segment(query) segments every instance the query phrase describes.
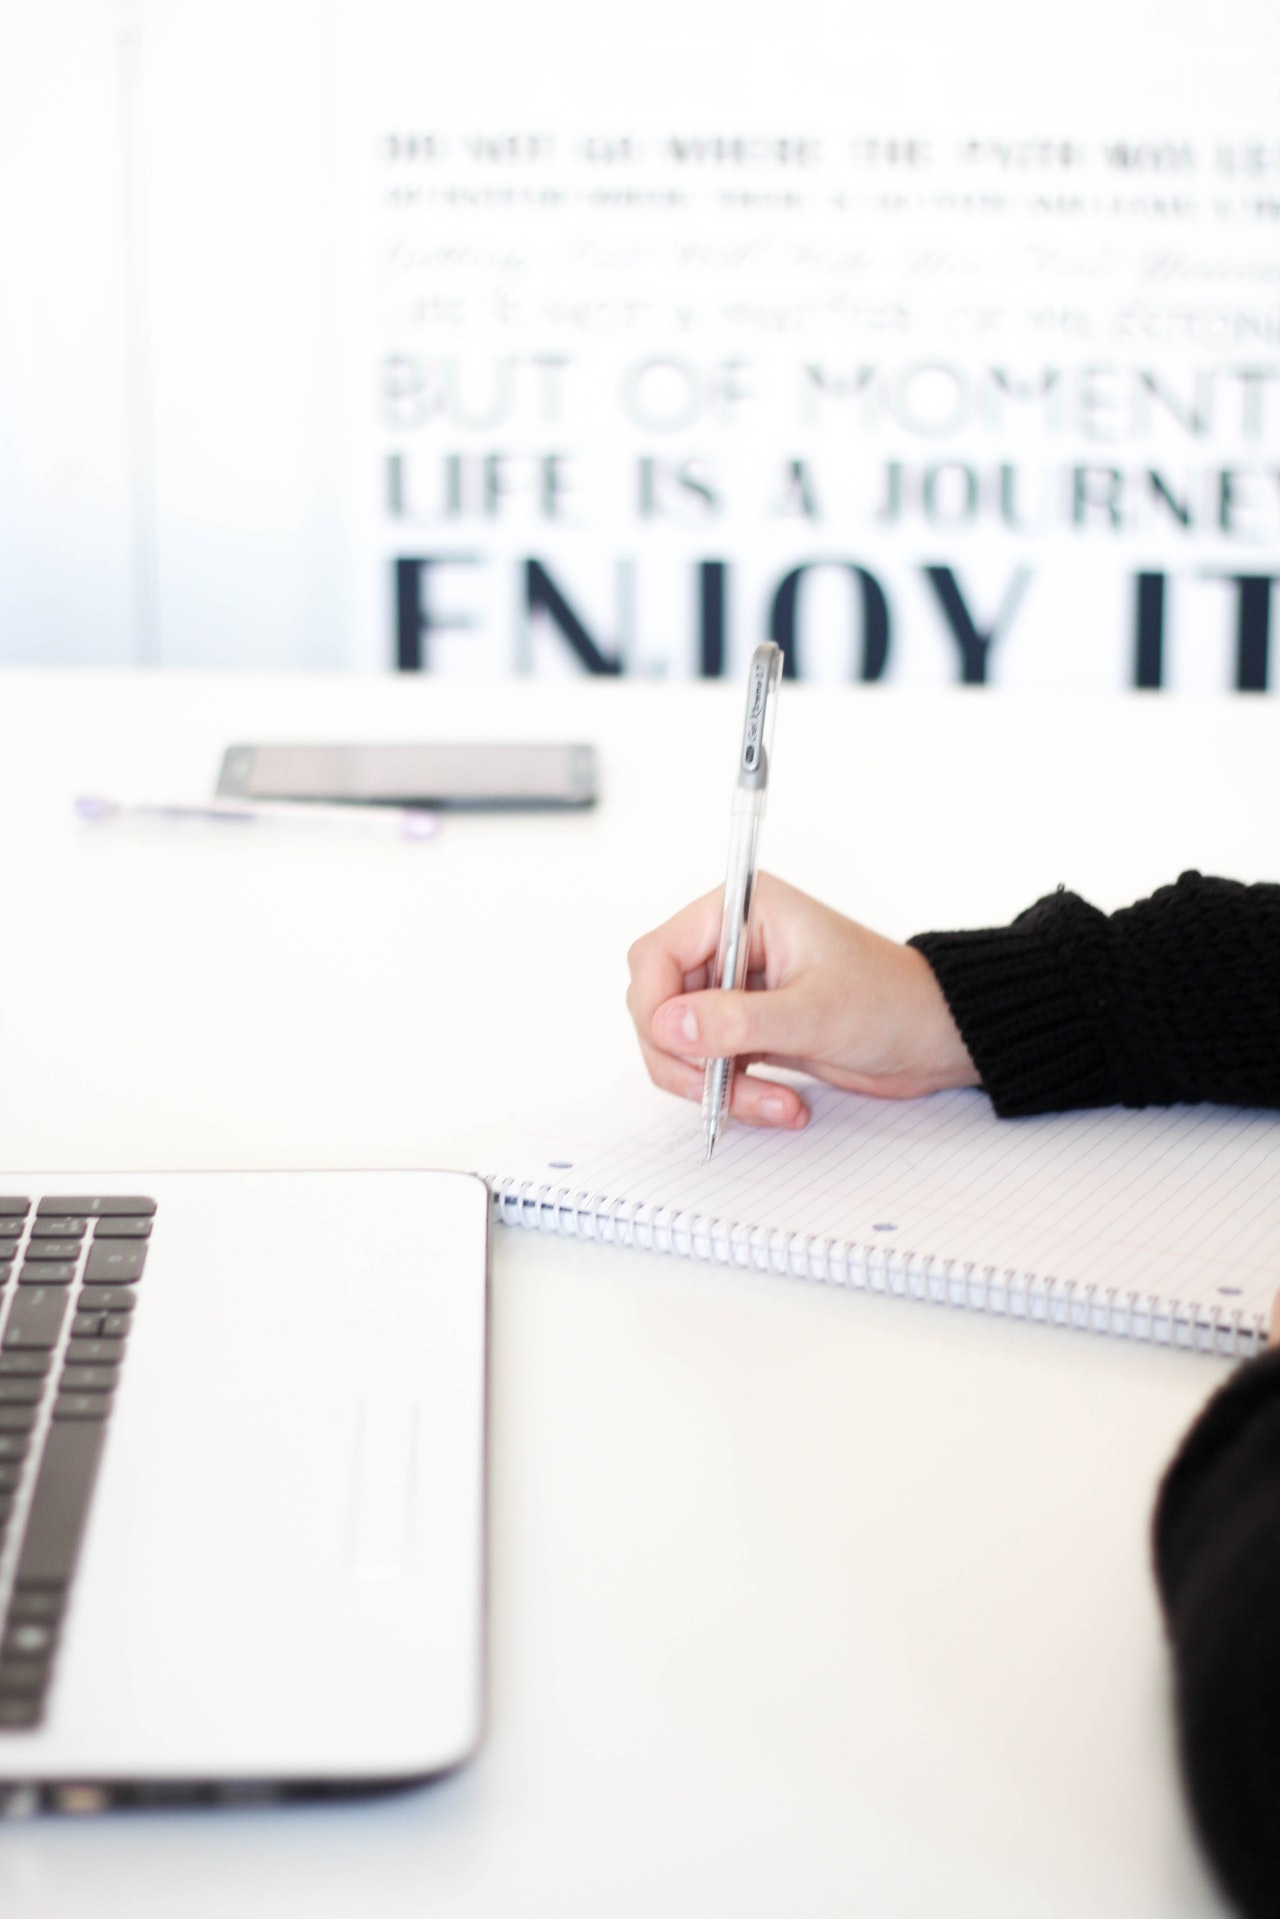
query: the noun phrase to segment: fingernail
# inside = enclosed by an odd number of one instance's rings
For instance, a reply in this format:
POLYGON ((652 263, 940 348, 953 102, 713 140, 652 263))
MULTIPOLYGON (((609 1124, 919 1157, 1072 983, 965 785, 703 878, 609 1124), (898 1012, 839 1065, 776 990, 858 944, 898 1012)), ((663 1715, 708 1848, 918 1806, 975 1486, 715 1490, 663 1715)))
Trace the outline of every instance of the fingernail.
POLYGON ((682 1008, 669 1006, 662 1011, 661 1022, 671 1043, 686 1045, 696 1044, 698 1037, 697 1021, 691 1009, 687 1005, 682 1008))
POLYGON ((780 1095, 770 1095, 763 1098, 760 1103, 760 1110, 762 1117, 772 1120, 781 1120, 789 1116, 789 1103, 780 1095))

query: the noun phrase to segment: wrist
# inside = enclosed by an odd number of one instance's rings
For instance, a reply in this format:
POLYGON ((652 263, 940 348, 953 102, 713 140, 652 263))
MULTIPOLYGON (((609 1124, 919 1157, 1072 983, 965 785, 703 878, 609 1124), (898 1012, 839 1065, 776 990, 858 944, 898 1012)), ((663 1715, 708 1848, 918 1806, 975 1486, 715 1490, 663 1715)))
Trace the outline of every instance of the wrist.
POLYGON ((913 1014, 911 1040, 913 1071, 928 1083, 930 1092, 981 1084, 981 1077, 937 978, 925 955, 912 945, 902 948, 912 979, 910 1002, 913 1014))

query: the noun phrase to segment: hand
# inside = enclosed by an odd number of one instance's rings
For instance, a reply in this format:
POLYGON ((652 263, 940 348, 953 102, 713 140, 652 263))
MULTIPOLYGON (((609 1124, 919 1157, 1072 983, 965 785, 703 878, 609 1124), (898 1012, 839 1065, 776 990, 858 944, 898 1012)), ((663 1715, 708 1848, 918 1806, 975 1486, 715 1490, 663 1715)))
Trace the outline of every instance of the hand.
MULTIPOLYGON (((706 895, 636 942, 628 953, 631 981, 627 1000, 650 1076, 657 1085, 688 1099, 701 1100, 704 1059, 722 1057, 797 1069, 844 1089, 889 1098, 907 1098, 980 1080, 929 964, 917 950, 881 937, 766 873, 757 878, 751 920, 747 987, 766 990, 706 990, 712 976, 720 926, 721 890, 706 895)), ((778 1127, 802 1127, 809 1113, 797 1089, 759 1075, 736 1072, 729 1111, 739 1120, 778 1127)))

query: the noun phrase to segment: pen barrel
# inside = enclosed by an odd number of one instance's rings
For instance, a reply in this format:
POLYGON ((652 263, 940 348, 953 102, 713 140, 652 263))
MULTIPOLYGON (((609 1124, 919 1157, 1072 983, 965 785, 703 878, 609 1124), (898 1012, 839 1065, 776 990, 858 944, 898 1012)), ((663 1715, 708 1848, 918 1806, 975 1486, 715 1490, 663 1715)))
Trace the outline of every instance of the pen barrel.
MULTIPOLYGON (((720 936, 712 984, 719 989, 740 989, 745 986, 748 970, 751 914, 760 831, 764 812, 764 792, 741 792, 735 793, 720 936)), ((734 1064, 732 1058, 709 1058, 705 1063, 702 1107, 704 1132, 712 1143, 724 1122, 731 1092, 734 1064)))
POLYGON ((720 935, 712 984, 719 988, 742 988, 746 977, 749 943, 749 928, 760 834, 764 810, 764 794, 739 792, 734 800, 720 935))
MULTIPOLYGON (((783 666, 782 650, 771 641, 754 649, 749 670, 746 709, 732 806, 730 843, 718 945, 712 987, 731 990, 744 988, 748 974, 750 928, 760 831, 765 809, 770 773, 776 697, 783 666)), ((712 1152, 730 1102, 735 1060, 711 1057, 704 1064, 703 1123, 707 1155, 712 1152)))

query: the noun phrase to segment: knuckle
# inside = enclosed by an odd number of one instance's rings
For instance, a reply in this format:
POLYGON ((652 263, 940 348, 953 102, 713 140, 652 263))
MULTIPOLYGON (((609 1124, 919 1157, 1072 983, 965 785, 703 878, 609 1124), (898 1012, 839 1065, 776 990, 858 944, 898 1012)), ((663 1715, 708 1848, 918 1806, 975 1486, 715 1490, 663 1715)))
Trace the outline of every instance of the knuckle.
POLYGON ((708 1037, 714 1039, 716 1054, 736 1056, 749 1050, 752 1023, 748 1009, 737 998, 724 995, 721 1005, 713 1005, 713 1017, 709 1025, 708 1037))

